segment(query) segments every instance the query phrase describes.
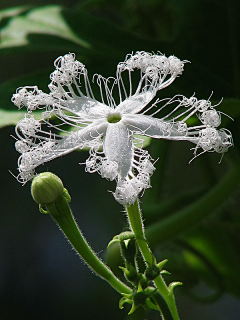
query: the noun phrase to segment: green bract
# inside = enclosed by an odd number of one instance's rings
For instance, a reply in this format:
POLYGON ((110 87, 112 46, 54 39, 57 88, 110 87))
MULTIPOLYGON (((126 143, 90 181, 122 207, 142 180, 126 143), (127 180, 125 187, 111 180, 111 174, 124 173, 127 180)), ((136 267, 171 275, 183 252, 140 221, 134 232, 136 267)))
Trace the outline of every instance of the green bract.
POLYGON ((48 204, 53 202, 54 201, 61 195, 62 195, 64 188, 61 179, 54 174, 49 172, 43 172, 45 173, 41 173, 33 179, 31 187, 31 192, 32 196, 36 203, 44 205, 44 204, 48 204))

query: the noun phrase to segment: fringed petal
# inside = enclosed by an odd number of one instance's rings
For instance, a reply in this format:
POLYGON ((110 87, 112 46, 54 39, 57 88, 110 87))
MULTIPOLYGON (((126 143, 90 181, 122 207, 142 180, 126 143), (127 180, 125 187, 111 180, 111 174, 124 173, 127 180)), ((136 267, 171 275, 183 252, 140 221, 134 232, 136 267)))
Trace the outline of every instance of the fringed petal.
POLYGON ((24 183, 31 179, 35 168, 40 165, 51 160, 64 155, 72 152, 78 149, 82 149, 84 147, 96 148, 97 150, 102 144, 100 139, 107 129, 108 123, 106 120, 100 120, 91 124, 86 127, 70 133, 62 138, 58 139, 50 138, 37 144, 33 144, 30 140, 25 142, 20 140, 16 142, 16 147, 19 152, 23 152, 18 161, 18 168, 19 172, 18 180, 24 183))
POLYGON ((153 91, 148 91, 137 94, 134 95, 126 99, 117 106, 116 111, 125 114, 132 114, 138 113, 145 108, 146 105, 154 98, 156 94, 156 90, 151 90, 153 91))
POLYGON ((187 135, 187 128, 184 123, 180 122, 173 123, 169 121, 163 121, 163 120, 144 115, 130 114, 132 115, 124 115, 122 120, 129 130, 135 134, 147 136, 154 138, 172 140, 186 140, 192 142, 196 144, 198 143, 199 139, 198 137, 190 136, 187 135))
MULTIPOLYGON (((82 118, 83 119, 98 119, 104 117, 109 111, 110 113, 112 109, 106 105, 94 99, 87 97, 75 97, 74 99, 70 98, 67 100, 62 100, 60 103, 60 108, 77 116, 82 118)), ((59 102, 55 104, 59 106, 59 102)))
POLYGON ((182 74, 183 68, 186 61, 182 61, 173 56, 168 57, 168 58, 160 53, 154 54, 142 51, 139 51, 134 54, 127 55, 125 61, 118 64, 117 71, 117 82, 119 93, 120 103, 116 110, 123 113, 138 113, 153 99, 158 91, 170 85, 178 76, 182 74), (134 87, 132 80, 132 74, 138 69, 140 78, 137 87, 134 87), (122 77, 122 72, 128 73, 128 80, 126 80, 126 75, 122 77), (126 81, 129 84, 126 86, 126 81))

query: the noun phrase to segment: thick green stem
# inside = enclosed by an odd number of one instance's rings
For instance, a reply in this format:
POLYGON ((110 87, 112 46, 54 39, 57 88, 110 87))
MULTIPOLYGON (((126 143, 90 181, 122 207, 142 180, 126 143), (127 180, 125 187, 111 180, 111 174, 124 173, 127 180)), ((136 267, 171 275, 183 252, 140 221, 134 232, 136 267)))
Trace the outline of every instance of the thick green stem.
POLYGON ((240 183, 240 165, 235 165, 219 182, 215 187, 211 189, 208 193, 192 204, 186 208, 162 220, 151 225, 146 228, 146 234, 149 241, 153 244, 159 244, 167 240, 171 239, 175 237, 188 228, 194 225, 200 221, 224 203, 238 187, 240 183))
POLYGON ((153 295, 154 296, 150 299, 158 305, 164 317, 164 320, 174 320, 174 319, 168 306, 166 303, 166 302, 158 291, 153 295))
MULTIPOLYGON (((132 230, 135 235, 137 242, 143 257, 147 264, 151 265, 156 262, 156 260, 147 243, 145 237, 143 224, 140 210, 138 200, 135 203, 127 207, 126 208, 129 220, 130 226, 132 230)), ((179 318, 175 302, 174 296, 171 289, 170 291, 161 275, 159 275, 154 281, 155 284, 166 303, 171 311, 174 320, 179 320, 179 318)))
POLYGON ((69 204, 67 200, 64 196, 61 196, 53 203, 45 205, 47 209, 51 216, 54 220, 59 226, 73 247, 84 260, 93 271, 108 282, 112 287, 120 293, 131 293, 131 289, 119 280, 113 273, 97 256, 90 247, 77 225, 72 214, 69 204))

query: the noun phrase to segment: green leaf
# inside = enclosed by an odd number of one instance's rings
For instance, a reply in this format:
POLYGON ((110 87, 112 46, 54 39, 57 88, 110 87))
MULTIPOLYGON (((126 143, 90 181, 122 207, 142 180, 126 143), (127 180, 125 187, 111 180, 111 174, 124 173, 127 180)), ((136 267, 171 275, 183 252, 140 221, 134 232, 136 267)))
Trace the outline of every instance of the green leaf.
POLYGON ((85 14, 80 11, 75 11, 66 9, 62 13, 66 21, 79 37, 86 39, 91 43, 92 47, 89 51, 86 57, 87 61, 88 70, 92 70, 105 76, 113 75, 116 71, 116 64, 124 59, 126 54, 128 54, 134 51, 141 50, 158 50, 160 45, 158 42, 140 39, 128 32, 124 31, 110 22, 105 21, 101 18, 96 18, 91 15, 85 14))
POLYGON ((169 216, 175 212, 183 208, 196 200, 206 191, 205 188, 201 187, 196 187, 198 188, 192 188, 191 190, 182 192, 160 203, 148 202, 150 203, 144 203, 142 208, 143 208, 144 215, 146 219, 146 225, 148 225, 169 216))
POLYGON ((66 22, 64 18, 61 13, 62 7, 58 5, 52 5, 30 10, 26 15, 13 17, 7 25, 1 30, 2 40, 0 44, 0 49, 5 48, 21 46, 25 46, 29 44, 28 36, 31 34, 43 34, 55 36, 69 40, 85 48, 90 48, 90 44, 86 41, 78 37, 69 26, 66 22))
MULTIPOLYGON (((239 267, 240 263, 239 236, 239 226, 235 221, 231 222, 230 221, 214 222, 203 225, 190 231, 185 238, 190 246, 200 253, 198 257, 205 257, 204 263, 207 268, 204 274, 204 270, 197 260, 185 255, 188 259, 187 261, 189 264, 209 286, 215 285, 217 280, 221 286, 223 286, 224 290, 239 297, 240 295, 240 286, 239 267)), ((236 212, 236 216, 238 216, 239 212, 236 212)))
POLYGON ((167 218, 163 219, 159 222, 155 222, 146 228, 146 237, 151 244, 163 242, 173 238, 187 230, 189 228, 198 223, 223 205, 228 201, 230 196, 234 194, 239 187, 240 179, 240 167, 239 163, 230 169, 226 175, 207 193, 194 203, 179 211, 167 218))
POLYGON ((10 18, 18 15, 22 13, 28 9, 30 7, 26 6, 19 6, 21 7, 16 7, 4 9, 5 10, 0 10, 0 21, 1 21, 6 18, 10 18))
POLYGON ((147 300, 146 298, 146 303, 149 308, 149 309, 153 309, 154 310, 159 311, 159 306, 155 304, 148 298, 147 300))
MULTIPOLYGON (((25 113, 24 111, 9 111, 1 109, 0 110, 0 128, 4 127, 5 126, 11 125, 15 125, 24 117, 25 113)), ((35 112, 34 115, 35 115, 35 119, 41 119, 41 112, 35 112)))
POLYGON ((173 282, 171 283, 170 283, 168 287, 171 293, 172 295, 173 293, 173 289, 177 286, 179 286, 183 284, 180 282, 173 282))

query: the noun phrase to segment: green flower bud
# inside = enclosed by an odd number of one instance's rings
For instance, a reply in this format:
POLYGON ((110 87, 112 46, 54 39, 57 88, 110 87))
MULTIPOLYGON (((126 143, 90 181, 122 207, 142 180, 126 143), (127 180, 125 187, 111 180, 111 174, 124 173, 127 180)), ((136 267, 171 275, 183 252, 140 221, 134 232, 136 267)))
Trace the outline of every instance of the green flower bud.
MULTIPOLYGON (((129 315, 133 313, 139 306, 141 306, 145 309, 148 310, 153 307, 153 302, 149 307, 149 302, 150 302, 149 298, 153 296, 156 292, 157 288, 151 287, 149 287, 144 290, 143 289, 140 283, 138 286, 137 292, 135 292, 133 293, 131 298, 132 302, 132 307, 129 313, 128 313, 129 315)), ((126 302, 128 302, 127 300, 126 302)), ((158 308, 157 310, 159 310, 158 308)))
POLYGON ((156 264, 153 262, 152 264, 148 264, 148 265, 145 271, 145 275, 147 279, 152 281, 153 280, 161 273, 163 272, 161 271, 163 266, 164 266, 167 261, 167 259, 166 259, 162 261, 157 264, 156 264))
POLYGON ((125 278, 130 282, 135 283, 137 283, 139 279, 139 276, 137 271, 135 267, 131 266, 129 266, 129 269, 119 266, 119 267, 124 273, 125 278))
POLYGON ((127 240, 131 240, 135 239, 135 236, 133 232, 129 231, 124 231, 126 232, 123 232, 118 235, 117 236, 119 240, 123 242, 123 241, 127 240))
POLYGON ((63 190, 64 190, 63 184, 60 178, 54 174, 50 172, 44 172, 35 177, 32 182, 31 188, 31 192, 32 196, 36 203, 42 205, 51 203, 56 200, 59 196, 63 194, 63 190))
POLYGON ((145 271, 145 275, 148 280, 154 280, 160 273, 160 269, 155 265, 149 265, 146 269, 145 271))
POLYGON ((150 282, 143 274, 139 274, 139 282, 141 286, 143 289, 144 290, 149 286, 149 282, 150 282))
POLYGON ((122 255, 126 261, 128 263, 132 265, 136 264, 135 263, 135 260, 137 252, 136 242, 135 239, 129 239, 120 242, 121 250, 122 255))
POLYGON ((141 289, 141 286, 139 286, 138 291, 134 294, 133 301, 136 306, 143 305, 141 306, 147 309, 148 309, 147 305, 146 304, 146 300, 154 295, 155 292, 156 294, 157 288, 152 287, 150 286, 144 290, 141 289))
POLYGON ((135 260, 137 252, 136 241, 134 233, 130 231, 125 231, 116 236, 110 241, 108 245, 108 250, 113 243, 118 242, 120 245, 121 249, 121 253, 124 259, 126 264, 131 264, 129 265, 135 266, 135 260))

